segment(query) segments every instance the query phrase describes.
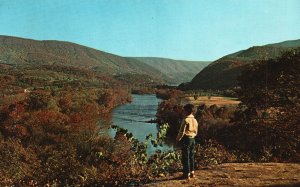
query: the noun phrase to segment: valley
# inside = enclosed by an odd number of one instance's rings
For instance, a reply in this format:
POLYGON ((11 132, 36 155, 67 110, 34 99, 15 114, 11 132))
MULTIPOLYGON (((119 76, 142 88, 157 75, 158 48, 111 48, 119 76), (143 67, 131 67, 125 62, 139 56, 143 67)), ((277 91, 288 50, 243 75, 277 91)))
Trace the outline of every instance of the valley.
MULTIPOLYGON (((107 186, 142 185, 161 180, 185 186, 190 184, 180 181, 172 181, 172 177, 179 176, 181 153, 176 148, 156 149, 161 145, 175 141, 182 118, 183 105, 190 102, 196 106, 195 116, 200 124, 195 156, 197 173, 201 175, 205 173, 213 177, 216 171, 213 169, 206 172, 205 167, 227 168, 217 175, 223 175, 232 167, 245 171, 251 177, 252 172, 260 171, 269 165, 256 163, 276 163, 271 168, 286 168, 277 163, 288 162, 299 163, 299 153, 296 148, 299 144, 299 74, 299 55, 298 40, 251 48, 224 57, 212 63, 199 61, 195 62, 148 57, 123 57, 72 43, 57 41, 41 41, 5 36, 0 37, 0 185, 8 186, 80 185, 84 186, 103 185, 107 186), (132 95, 132 93, 151 93, 156 95, 132 95), (268 65, 267 84, 265 69, 268 65), (154 120, 157 124, 145 123, 154 120), (191 79, 188 83, 179 82, 191 79), (177 85, 182 83, 179 87, 167 85, 177 85), (248 163, 236 165, 231 163, 248 163), (247 170, 248 165, 253 168, 247 170)), ((241 176, 230 172, 229 177, 237 176, 237 181, 207 181, 203 178, 198 178, 192 185, 229 184, 250 184, 248 180, 240 181, 241 176)), ((275 184, 286 184, 271 173, 270 182, 257 181, 254 185, 275 184)), ((296 175, 286 181, 288 185, 297 184, 300 178, 296 175)), ((156 185, 166 185, 160 182, 156 185)))

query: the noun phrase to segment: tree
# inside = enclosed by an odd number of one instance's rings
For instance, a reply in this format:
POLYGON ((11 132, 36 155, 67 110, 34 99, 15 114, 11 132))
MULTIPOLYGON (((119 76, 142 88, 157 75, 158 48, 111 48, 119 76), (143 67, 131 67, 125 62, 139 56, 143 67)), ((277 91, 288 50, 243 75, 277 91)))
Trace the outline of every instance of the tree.
POLYGON ((239 92, 239 96, 243 104, 250 108, 254 108, 265 109, 272 107, 277 107, 284 108, 294 106, 300 103, 300 48, 296 49, 283 54, 282 56, 276 59, 272 59, 268 60, 258 61, 251 64, 244 70, 239 80, 239 84, 241 88, 239 92))
MULTIPOLYGON (((239 95, 242 102, 247 108, 244 113, 246 117, 244 121, 240 118, 240 122, 252 125, 247 126, 244 132, 254 131, 253 135, 242 135, 248 139, 255 137, 256 140, 261 140, 250 144, 263 150, 267 149, 270 154, 280 159, 299 161, 300 131, 299 125, 300 121, 300 48, 287 52, 277 59, 258 61, 251 64, 246 68, 239 79, 240 90, 239 95), (261 115, 262 118, 258 118, 259 111, 268 115, 261 115), (252 114, 256 112, 256 116, 252 114)), ((244 127, 239 127, 240 132, 244 127)))

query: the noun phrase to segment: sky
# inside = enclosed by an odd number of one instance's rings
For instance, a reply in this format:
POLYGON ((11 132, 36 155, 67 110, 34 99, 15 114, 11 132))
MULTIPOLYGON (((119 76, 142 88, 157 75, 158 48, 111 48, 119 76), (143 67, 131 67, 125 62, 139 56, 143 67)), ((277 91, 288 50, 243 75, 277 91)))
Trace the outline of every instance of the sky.
POLYGON ((300 39, 300 0, 0 0, 0 35, 6 35, 39 40, 56 40, 73 42, 107 52, 122 56, 143 57, 162 57, 175 59, 212 61, 234 52, 254 46, 280 42, 287 40, 300 39))

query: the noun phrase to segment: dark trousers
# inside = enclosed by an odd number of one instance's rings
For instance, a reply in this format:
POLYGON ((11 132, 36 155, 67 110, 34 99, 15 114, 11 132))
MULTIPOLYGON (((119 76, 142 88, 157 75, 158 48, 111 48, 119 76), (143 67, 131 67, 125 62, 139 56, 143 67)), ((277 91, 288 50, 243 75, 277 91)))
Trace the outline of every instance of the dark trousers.
POLYGON ((194 171, 194 160, 195 140, 194 138, 184 137, 183 137, 181 141, 182 155, 182 156, 183 174, 187 176, 191 171, 194 171))

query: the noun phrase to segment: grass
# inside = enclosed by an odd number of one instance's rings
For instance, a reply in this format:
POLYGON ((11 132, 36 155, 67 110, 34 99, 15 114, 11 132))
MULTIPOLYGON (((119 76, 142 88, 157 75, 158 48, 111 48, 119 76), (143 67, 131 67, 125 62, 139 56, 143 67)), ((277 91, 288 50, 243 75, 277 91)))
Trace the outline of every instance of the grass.
POLYGON ((195 99, 194 97, 190 96, 184 96, 181 100, 181 104, 186 104, 190 103, 197 106, 204 104, 208 106, 214 105, 214 104, 219 106, 232 105, 237 105, 241 102, 235 98, 228 97, 214 96, 200 96, 195 99))

